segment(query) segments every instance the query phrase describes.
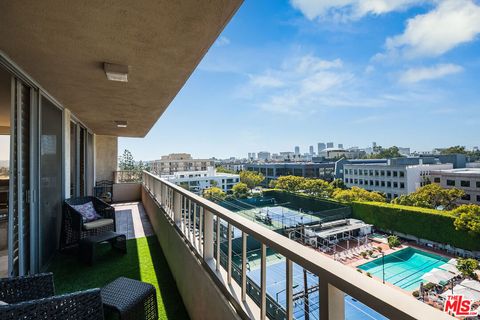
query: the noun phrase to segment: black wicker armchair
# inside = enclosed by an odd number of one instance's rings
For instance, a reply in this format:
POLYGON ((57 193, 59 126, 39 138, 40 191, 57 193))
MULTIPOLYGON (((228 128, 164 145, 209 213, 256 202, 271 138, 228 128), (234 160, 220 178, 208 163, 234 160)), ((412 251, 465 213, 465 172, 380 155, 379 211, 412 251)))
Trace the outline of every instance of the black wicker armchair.
MULTIPOLYGON (((14 304, 26 301, 50 297, 54 295, 54 290, 53 273, 44 273, 35 275, 10 278, 4 278, 0 279, 0 300, 9 304, 14 304)), ((0 315, 0 319, 3 319, 0 315)))
POLYGON ((4 305, 0 305, 0 319, 17 319, 34 320, 38 319, 61 320, 75 320, 79 319, 86 320, 104 320, 103 306, 100 293, 100 289, 90 289, 84 291, 55 296, 12 304, 4 305))
POLYGON ((60 242, 60 248, 63 249, 78 245, 79 241, 87 236, 100 234, 106 231, 116 231, 115 209, 111 206, 100 199, 92 196, 84 197, 65 199, 63 210, 62 227, 60 242), (92 222, 86 223, 83 222, 82 215, 71 206, 85 204, 91 201, 92 202, 96 212, 101 216, 101 218, 92 222))

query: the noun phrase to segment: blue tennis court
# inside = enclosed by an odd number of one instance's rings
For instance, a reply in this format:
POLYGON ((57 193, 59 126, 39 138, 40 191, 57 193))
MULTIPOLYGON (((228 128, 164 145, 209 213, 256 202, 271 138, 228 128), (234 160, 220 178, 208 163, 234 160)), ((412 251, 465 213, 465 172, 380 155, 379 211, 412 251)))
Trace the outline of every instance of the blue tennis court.
MULTIPOLYGON (((267 285, 266 291, 269 296, 285 309, 286 303, 286 294, 285 290, 286 280, 286 267, 285 260, 271 265, 267 265, 266 283, 267 285)), ((303 294, 304 290, 304 273, 303 268, 293 263, 293 286, 294 308, 294 319, 304 319, 305 313, 304 298, 303 294)), ((388 319, 351 297, 347 295, 345 297, 345 319, 350 320, 377 319, 388 319)), ((318 286, 318 277, 308 272, 306 273, 307 283, 307 287, 309 290, 309 311, 310 319, 318 319, 319 313, 319 306, 317 284, 318 286)), ((260 269, 255 269, 247 272, 248 277, 258 284, 260 284, 260 269)))

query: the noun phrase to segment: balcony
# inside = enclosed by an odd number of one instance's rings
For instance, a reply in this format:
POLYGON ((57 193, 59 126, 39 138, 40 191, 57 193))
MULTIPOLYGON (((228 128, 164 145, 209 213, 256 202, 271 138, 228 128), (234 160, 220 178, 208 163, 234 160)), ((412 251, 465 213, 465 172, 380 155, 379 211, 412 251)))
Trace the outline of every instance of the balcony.
POLYGON ((295 303, 298 299, 297 268, 308 270, 309 281, 317 281, 312 287, 309 303, 319 313, 310 317, 321 319, 345 319, 344 295, 348 294, 389 319, 450 319, 447 315, 368 277, 359 277, 355 270, 323 256, 308 248, 260 225, 147 172, 143 172, 141 182, 135 173, 121 173, 122 177, 131 176, 135 181, 124 178, 119 180, 141 188, 141 199, 135 199, 137 192, 133 193, 132 204, 115 204, 120 230, 128 234, 128 256, 122 257, 107 256, 93 268, 78 266, 72 257, 57 257, 50 270, 55 273, 59 291, 65 292, 94 287, 100 287, 121 275, 152 283, 158 288, 159 312, 165 318, 184 318, 187 312, 192 318, 219 319, 233 318, 272 319, 288 319, 303 318, 303 314, 295 313, 295 303), (276 275, 284 289, 280 297, 273 297, 269 291, 267 281, 272 276, 267 266, 272 252, 284 262, 283 274, 276 275), (261 244, 258 262, 259 278, 255 279, 248 273, 252 257, 247 255, 247 244, 253 239, 261 244), (233 233, 241 232, 241 248, 234 247, 232 241, 233 233))

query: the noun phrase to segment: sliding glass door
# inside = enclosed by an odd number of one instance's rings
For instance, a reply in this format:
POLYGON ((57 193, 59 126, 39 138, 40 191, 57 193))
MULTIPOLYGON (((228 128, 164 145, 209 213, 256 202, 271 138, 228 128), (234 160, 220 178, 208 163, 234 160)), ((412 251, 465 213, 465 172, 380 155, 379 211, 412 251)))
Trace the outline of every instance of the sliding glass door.
POLYGON ((52 258, 58 246, 61 225, 62 207, 62 174, 63 170, 62 159, 62 132, 63 116, 62 111, 46 98, 42 96, 40 108, 40 173, 39 222, 39 264, 41 269, 52 258))

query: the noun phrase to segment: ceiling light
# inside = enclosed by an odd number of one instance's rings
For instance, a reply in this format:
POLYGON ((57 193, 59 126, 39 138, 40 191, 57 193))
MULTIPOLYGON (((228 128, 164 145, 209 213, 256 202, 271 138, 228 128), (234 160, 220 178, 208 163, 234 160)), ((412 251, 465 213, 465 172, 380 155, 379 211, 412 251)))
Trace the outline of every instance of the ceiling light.
POLYGON ((128 123, 126 122, 128 121, 119 120, 115 120, 117 121, 114 121, 117 127, 120 128, 126 128, 128 123))
POLYGON ((128 65, 124 65, 108 63, 104 62, 104 70, 106 74, 108 80, 113 81, 128 82, 128 69, 129 69, 128 65))

